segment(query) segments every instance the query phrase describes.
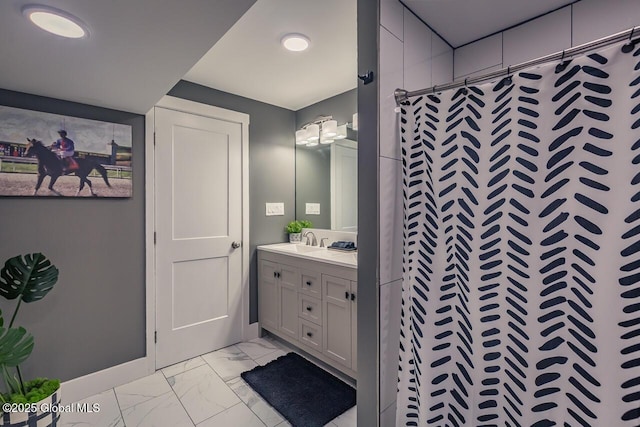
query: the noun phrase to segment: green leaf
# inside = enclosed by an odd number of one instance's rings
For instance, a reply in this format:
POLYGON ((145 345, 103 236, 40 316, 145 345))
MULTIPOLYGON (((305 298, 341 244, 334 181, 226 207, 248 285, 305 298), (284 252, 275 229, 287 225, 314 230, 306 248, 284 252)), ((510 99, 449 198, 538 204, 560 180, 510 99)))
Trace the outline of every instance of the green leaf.
POLYGON ((34 339, 32 335, 26 331, 22 326, 18 328, 9 328, 11 329, 0 328, 0 365, 15 367, 24 362, 30 355, 34 346, 34 339))
POLYGON ((57 268, 41 253, 36 253, 15 257, 8 259, 0 272, 0 295, 10 300, 20 297, 25 302, 32 302, 42 299, 53 287, 57 281, 59 272, 57 268))

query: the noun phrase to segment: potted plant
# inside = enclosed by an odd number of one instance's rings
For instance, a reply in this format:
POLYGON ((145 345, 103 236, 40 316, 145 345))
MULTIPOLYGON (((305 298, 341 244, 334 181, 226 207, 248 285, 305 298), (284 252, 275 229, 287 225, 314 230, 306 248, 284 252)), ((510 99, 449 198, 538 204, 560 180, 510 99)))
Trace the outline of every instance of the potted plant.
POLYGON ((34 338, 25 328, 13 326, 22 302, 28 303, 40 300, 52 289, 58 279, 58 270, 41 252, 8 259, 0 272, 0 294, 8 300, 18 299, 11 320, 7 327, 0 311, 0 367, 6 391, 0 395, 2 407, 2 421, 0 425, 7 427, 30 426, 47 427, 58 422, 60 412, 56 409, 60 402, 59 380, 40 378, 24 382, 19 366, 30 356, 34 346, 34 338))
POLYGON ((302 239, 301 238, 301 232, 303 228, 311 228, 313 224, 309 221, 305 220, 294 220, 287 225, 286 230, 289 234, 289 243, 300 243, 302 239))

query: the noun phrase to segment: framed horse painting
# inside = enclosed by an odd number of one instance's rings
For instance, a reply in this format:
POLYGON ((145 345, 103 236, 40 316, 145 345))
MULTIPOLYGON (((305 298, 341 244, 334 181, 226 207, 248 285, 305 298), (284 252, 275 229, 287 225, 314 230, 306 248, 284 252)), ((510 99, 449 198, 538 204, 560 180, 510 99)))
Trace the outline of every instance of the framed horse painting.
POLYGON ((28 196, 128 198, 132 196, 132 126, 4 106, 0 106, 0 196, 28 196))

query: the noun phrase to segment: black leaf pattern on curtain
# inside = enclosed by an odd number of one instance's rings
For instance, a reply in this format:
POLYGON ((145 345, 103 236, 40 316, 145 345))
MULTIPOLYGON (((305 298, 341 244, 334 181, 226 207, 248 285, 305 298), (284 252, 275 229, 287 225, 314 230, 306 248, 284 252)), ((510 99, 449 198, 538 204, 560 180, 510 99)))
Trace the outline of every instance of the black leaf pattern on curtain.
POLYGON ((402 110, 402 156, 405 218, 404 227, 404 263, 397 426, 472 426, 637 426, 640 418, 640 148, 640 49, 626 55, 616 46, 570 60, 556 70, 555 63, 533 68, 496 82, 416 98, 402 110))
MULTIPOLYGON (((630 199, 633 211, 624 219, 628 228, 622 236, 625 248, 620 252, 625 264, 620 267, 621 275, 619 281, 622 291, 621 296, 625 302, 623 310, 624 320, 618 323, 622 330, 621 338, 625 344, 621 351, 622 357, 621 367, 625 373, 625 380, 621 385, 623 395, 622 399, 625 403, 624 412, 621 416, 622 421, 640 421, 640 255, 640 221, 640 181, 640 170, 633 178, 630 183, 635 192, 630 199)), ((632 92, 630 97, 634 106, 630 112, 633 122, 631 126, 632 130, 640 129, 640 71, 640 60, 634 68, 633 78, 629 86, 632 92)), ((636 138, 632 143, 630 154, 631 162, 637 170, 640 163, 640 138, 636 132, 636 138)), ((640 48, 633 53, 634 57, 640 57, 640 48)))

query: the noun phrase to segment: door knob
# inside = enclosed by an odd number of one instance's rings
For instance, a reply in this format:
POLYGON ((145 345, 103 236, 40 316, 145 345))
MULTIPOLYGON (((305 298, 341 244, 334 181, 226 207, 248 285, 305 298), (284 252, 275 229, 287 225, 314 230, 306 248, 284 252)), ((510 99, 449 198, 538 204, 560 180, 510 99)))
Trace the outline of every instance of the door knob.
POLYGON ((234 249, 238 249, 241 245, 241 243, 239 242, 234 242, 236 241, 232 242, 231 247, 234 249))

